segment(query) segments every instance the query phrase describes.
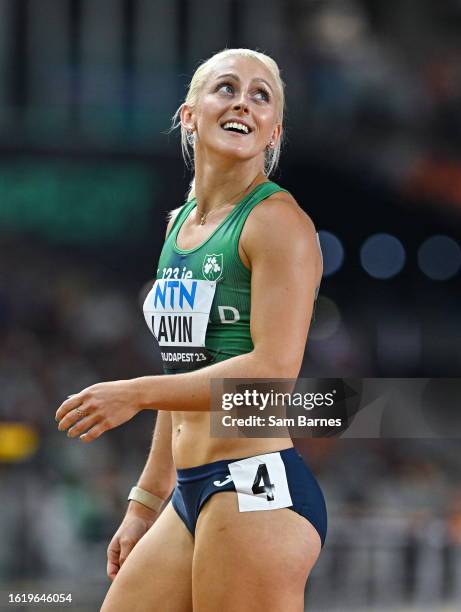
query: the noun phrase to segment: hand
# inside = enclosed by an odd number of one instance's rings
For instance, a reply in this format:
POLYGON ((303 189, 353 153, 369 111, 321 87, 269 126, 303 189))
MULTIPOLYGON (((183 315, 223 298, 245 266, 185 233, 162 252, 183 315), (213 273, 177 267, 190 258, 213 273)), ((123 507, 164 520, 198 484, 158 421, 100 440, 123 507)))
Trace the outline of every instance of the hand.
POLYGON ((122 424, 130 419, 141 410, 139 398, 137 379, 108 382, 95 384, 68 398, 57 410, 55 419, 59 422, 58 427, 60 431, 68 430, 68 437, 80 436, 81 441, 88 442, 93 441, 103 433, 122 424))
POLYGON ((107 575, 112 581, 119 571, 122 565, 136 544, 149 529, 158 517, 158 513, 143 506, 136 502, 132 502, 122 523, 109 544, 107 551, 107 575))

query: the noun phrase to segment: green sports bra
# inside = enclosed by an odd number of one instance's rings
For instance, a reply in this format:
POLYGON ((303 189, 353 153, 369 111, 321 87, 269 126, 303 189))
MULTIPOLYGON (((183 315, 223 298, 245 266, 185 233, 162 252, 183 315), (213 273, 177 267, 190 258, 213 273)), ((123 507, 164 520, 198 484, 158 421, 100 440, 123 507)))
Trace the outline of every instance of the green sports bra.
POLYGON ((251 292, 251 271, 244 266, 238 252, 239 239, 247 217, 254 207, 276 192, 286 191, 273 182, 266 182, 257 186, 239 202, 206 240, 198 246, 187 250, 178 248, 176 241, 179 230, 196 204, 195 198, 185 203, 179 212, 165 242, 161 253, 155 282, 144 303, 143 309, 147 325, 156 338, 160 348, 165 373, 175 373, 189 371, 251 351, 253 346, 250 330, 251 292))

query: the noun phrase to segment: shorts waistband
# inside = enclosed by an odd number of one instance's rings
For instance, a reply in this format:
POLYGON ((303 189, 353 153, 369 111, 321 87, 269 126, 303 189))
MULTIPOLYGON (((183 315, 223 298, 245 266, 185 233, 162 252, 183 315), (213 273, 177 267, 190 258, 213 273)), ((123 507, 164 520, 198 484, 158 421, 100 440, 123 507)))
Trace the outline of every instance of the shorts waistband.
MULTIPOLYGON (((188 468, 180 468, 176 470, 177 474, 177 481, 183 483, 201 479, 212 475, 219 472, 226 471, 228 464, 237 461, 238 461, 259 455, 244 456, 246 457, 225 459, 201 465, 188 468)), ((269 453, 260 453, 263 454, 269 454, 280 453, 282 459, 287 459, 291 456, 299 456, 299 454, 293 446, 289 448, 278 451, 273 451, 269 453)))

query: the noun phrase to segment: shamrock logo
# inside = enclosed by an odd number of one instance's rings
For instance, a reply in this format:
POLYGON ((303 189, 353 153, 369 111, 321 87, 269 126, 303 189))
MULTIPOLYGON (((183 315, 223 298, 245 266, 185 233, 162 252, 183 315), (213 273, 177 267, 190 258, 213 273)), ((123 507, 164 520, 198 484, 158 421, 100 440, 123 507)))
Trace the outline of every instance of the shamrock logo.
POLYGON ((203 262, 202 269, 203 274, 206 279, 212 281, 216 281, 220 279, 222 275, 223 267, 223 253, 219 254, 206 254, 203 262))

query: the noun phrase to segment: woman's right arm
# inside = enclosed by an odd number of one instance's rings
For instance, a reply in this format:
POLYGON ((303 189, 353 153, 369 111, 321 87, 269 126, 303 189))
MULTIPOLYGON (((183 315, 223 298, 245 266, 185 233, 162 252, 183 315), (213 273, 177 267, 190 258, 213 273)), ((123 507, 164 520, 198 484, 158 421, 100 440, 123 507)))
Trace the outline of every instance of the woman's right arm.
MULTIPOLYGON (((158 411, 158 412, 148 459, 136 485, 162 499, 167 499, 171 493, 175 483, 175 473, 172 455, 172 432, 171 413, 167 411, 158 411)), ((131 499, 122 523, 109 544, 107 552, 107 575, 112 581, 135 545, 153 524, 160 514, 136 501, 131 499)), ((167 236, 180 209, 176 209, 170 213, 166 232, 167 236)))
MULTIPOLYGON (((167 499, 171 493, 175 483, 175 473, 172 456, 172 440, 171 413, 166 411, 159 411, 154 431, 150 452, 145 467, 136 485, 163 499, 167 499)), ((107 576, 113 580, 131 551, 144 534, 148 531, 160 514, 153 510, 132 499, 129 504, 123 521, 109 544, 107 552, 107 576)))
MULTIPOLYGON (((149 454, 146 464, 138 481, 137 486, 162 499, 167 499, 173 490, 175 483, 175 472, 172 454, 172 426, 171 413, 167 411, 159 410, 152 440, 151 448, 149 454)), ((131 500, 127 510, 131 509, 135 511, 146 509, 153 513, 153 511, 148 509, 137 501, 131 500)))

